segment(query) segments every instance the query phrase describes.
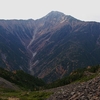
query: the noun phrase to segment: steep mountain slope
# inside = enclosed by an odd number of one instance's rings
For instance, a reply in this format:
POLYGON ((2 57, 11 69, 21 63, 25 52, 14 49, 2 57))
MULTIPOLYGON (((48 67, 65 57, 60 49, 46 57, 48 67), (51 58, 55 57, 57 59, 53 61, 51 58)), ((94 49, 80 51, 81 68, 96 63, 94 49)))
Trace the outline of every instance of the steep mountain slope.
POLYGON ((38 51, 38 52, 34 58, 33 61, 33 68, 35 75, 41 78, 43 78, 47 81, 55 80, 56 78, 60 78, 67 74, 69 74, 71 71, 77 69, 75 68, 80 68, 97 64, 99 64, 100 62, 99 58, 100 58, 98 54, 100 54, 100 41, 99 43, 100 35, 100 23, 92 22, 83 22, 76 19, 70 16, 66 16, 62 14, 61 15, 63 16, 57 15, 55 14, 57 13, 51 12, 50 14, 45 17, 44 18, 46 22, 44 23, 48 23, 47 22, 49 23, 42 28, 44 31, 44 28, 52 24, 50 22, 55 18, 57 24, 54 25, 56 26, 51 25, 54 27, 50 27, 50 31, 48 28, 48 32, 42 35, 40 35, 40 37, 35 40, 32 46, 32 50, 34 51, 38 51), (52 19, 49 19, 48 21, 48 16, 52 19), (63 22, 63 18, 65 19, 63 22), (57 20, 58 18, 59 20, 59 21, 57 20), (52 17, 53 15, 53 19, 52 17), (60 16, 60 20, 59 18, 60 16))
POLYGON ((0 65, 8 69, 12 70, 21 69, 27 71, 28 71, 28 64, 29 56, 30 52, 28 55, 27 47, 34 33, 34 21, 32 20, 26 20, 28 21, 22 20, 1 20, 0 23, 0 65))
POLYGON ((40 77, 38 78, 43 78, 45 81, 50 82, 57 79, 62 77, 68 74, 72 71, 78 68, 87 67, 87 66, 96 65, 100 63, 100 56, 99 58, 100 50, 100 23, 92 22, 87 22, 81 21, 76 19, 71 16, 55 11, 52 11, 47 15, 40 19, 36 20, 31 20, 33 19, 27 20, 1 20, 0 23, 0 65, 7 69, 12 70, 21 69, 31 74, 40 77))

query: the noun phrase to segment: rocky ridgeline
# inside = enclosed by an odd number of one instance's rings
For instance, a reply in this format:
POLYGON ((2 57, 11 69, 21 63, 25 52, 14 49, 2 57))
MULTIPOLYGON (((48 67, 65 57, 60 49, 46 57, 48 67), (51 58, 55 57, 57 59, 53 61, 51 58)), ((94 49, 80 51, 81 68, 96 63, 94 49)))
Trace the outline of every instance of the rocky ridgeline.
POLYGON ((97 77, 93 79, 88 81, 89 82, 76 83, 68 85, 61 87, 56 88, 54 89, 49 90, 55 93, 48 99, 46 100, 100 100, 100 76, 98 77, 97 77))

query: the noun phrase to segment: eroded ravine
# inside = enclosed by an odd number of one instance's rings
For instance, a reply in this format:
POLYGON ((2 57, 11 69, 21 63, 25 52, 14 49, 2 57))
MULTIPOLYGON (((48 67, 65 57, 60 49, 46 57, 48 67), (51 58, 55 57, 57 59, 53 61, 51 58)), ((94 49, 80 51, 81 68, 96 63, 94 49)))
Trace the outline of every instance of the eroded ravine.
POLYGON ((29 70, 31 75, 34 75, 34 71, 32 69, 33 64, 32 61, 35 56, 37 53, 38 52, 33 52, 31 48, 30 47, 34 41, 35 40, 35 36, 37 32, 37 28, 38 29, 35 24, 35 27, 33 35, 31 40, 27 46, 27 49, 30 53, 32 55, 29 61, 29 70))

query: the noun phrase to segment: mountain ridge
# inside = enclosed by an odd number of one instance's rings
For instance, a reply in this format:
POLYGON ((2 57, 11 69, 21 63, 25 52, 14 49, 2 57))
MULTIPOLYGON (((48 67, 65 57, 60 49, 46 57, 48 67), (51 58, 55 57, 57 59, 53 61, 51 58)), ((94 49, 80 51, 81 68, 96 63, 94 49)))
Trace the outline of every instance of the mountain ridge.
POLYGON ((100 54, 99 49, 100 51, 100 23, 94 22, 89 22, 81 21, 68 15, 68 16, 62 13, 53 11, 41 18, 36 20, 31 19, 29 20, 0 20, 0 58, 1 66, 9 70, 15 70, 20 69, 25 71, 31 74, 39 77, 44 79, 45 81, 50 82, 63 77, 67 75, 72 71, 78 68, 81 68, 93 65, 96 65, 100 63, 100 58, 98 55, 100 54))

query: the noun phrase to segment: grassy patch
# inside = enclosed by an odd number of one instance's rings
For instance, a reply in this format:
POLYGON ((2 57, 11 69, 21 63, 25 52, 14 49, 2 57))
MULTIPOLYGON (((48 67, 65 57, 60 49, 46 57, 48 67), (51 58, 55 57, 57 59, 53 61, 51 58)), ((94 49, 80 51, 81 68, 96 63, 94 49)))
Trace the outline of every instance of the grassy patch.
POLYGON ((96 77, 97 76, 99 75, 97 74, 92 75, 87 77, 86 76, 81 78, 82 79, 77 80, 74 82, 72 83, 79 82, 86 82, 96 77))
POLYGON ((90 80, 91 79, 95 78, 95 77, 99 75, 97 74, 93 74, 95 75, 92 75, 88 77, 84 77, 78 80, 80 82, 85 82, 90 80))
POLYGON ((4 92, 0 92, 0 100, 8 100, 8 98, 16 98, 20 100, 43 100, 49 97, 52 93, 50 92, 46 92, 36 91, 32 92, 22 91, 16 91, 18 92, 12 91, 8 92, 4 91, 6 92, 2 91, 4 92))

